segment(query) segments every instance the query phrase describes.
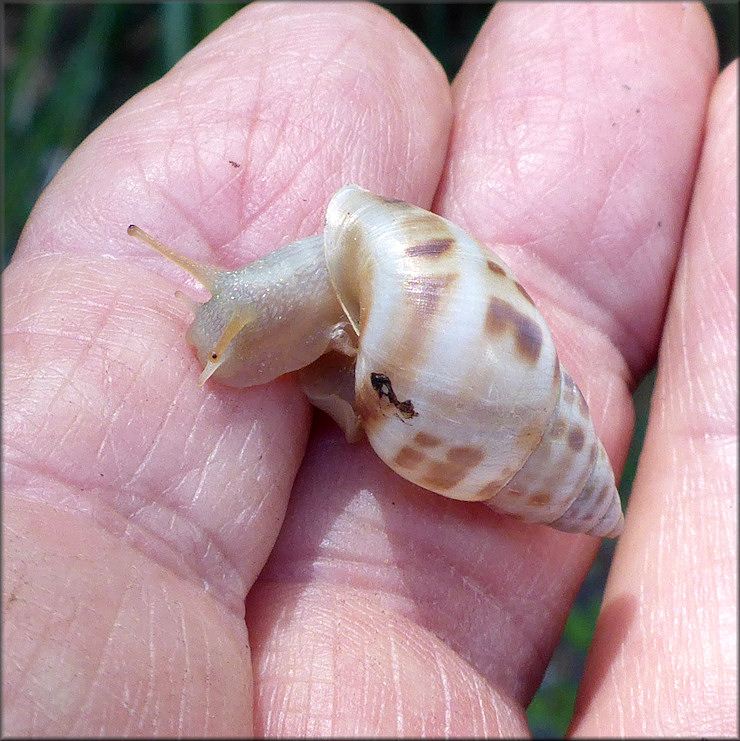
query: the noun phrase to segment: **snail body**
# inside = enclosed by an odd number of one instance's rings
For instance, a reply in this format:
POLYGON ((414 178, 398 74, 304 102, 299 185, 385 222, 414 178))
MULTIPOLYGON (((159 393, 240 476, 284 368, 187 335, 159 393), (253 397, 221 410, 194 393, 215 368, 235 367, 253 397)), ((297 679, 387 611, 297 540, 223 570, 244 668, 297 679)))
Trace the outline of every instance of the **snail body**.
POLYGON ((551 334, 530 296, 503 262, 451 222, 411 204, 382 197, 352 185, 341 188, 328 203, 324 234, 297 241, 237 271, 224 271, 184 258, 131 225, 129 231, 190 272, 211 292, 211 300, 198 306, 188 336, 204 368, 199 384, 212 377, 225 385, 241 387, 264 383, 295 370, 311 403, 331 415, 352 442, 365 435, 380 458, 401 476, 427 489, 454 499, 482 502, 528 522, 545 523, 560 530, 615 537, 624 526, 620 503, 608 457, 594 430, 586 402, 565 368, 560 364, 551 334))

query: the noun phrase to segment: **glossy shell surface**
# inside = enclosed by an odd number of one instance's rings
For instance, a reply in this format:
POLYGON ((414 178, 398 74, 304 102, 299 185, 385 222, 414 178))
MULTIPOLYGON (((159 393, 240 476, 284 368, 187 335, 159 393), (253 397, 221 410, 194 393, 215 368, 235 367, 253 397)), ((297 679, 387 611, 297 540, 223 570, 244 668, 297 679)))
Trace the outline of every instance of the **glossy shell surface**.
POLYGON ((486 501, 493 507, 531 522, 545 522, 564 530, 614 536, 622 527, 621 508, 608 458, 594 430, 586 402, 567 371, 560 364, 550 332, 528 293, 498 256, 483 248, 462 230, 441 217, 404 202, 384 198, 350 185, 333 196, 327 211, 325 234, 326 263, 341 305, 360 337, 355 376, 355 407, 373 449, 391 468, 420 486, 454 499, 486 501))
POLYGON ((258 385, 295 370, 311 403, 331 415, 352 443, 365 435, 380 458, 404 478, 449 498, 480 502, 529 522, 544 523, 565 531, 616 537, 624 526, 620 503, 608 457, 594 430, 586 402, 567 371, 560 364, 551 334, 530 296, 503 261, 454 224, 424 209, 350 185, 340 188, 328 204, 324 234, 296 241, 238 270, 224 271, 180 255, 132 224, 128 231, 195 276, 211 293, 211 300, 197 306, 188 337, 204 367, 199 384, 211 379, 235 387, 258 385))

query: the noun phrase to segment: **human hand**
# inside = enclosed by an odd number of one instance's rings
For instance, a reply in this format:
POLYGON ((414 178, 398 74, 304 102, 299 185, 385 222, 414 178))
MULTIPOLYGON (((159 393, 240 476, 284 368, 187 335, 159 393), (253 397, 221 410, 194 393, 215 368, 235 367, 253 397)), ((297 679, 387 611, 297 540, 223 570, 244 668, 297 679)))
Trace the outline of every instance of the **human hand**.
POLYGON ((347 448, 338 429, 318 418, 309 441, 310 410, 291 378, 246 391, 194 385, 200 369, 182 337, 190 315, 172 295, 184 276, 125 235, 133 220, 185 253, 232 268, 298 237, 318 232, 330 193, 348 181, 436 209, 486 244, 519 245, 501 253, 534 297, 552 329, 562 359, 582 389, 617 472, 623 464, 632 429, 629 390, 662 352, 650 427, 580 696, 574 731, 583 735, 734 734, 736 725, 736 390, 736 85, 730 69, 716 82, 716 51, 711 27, 701 6, 497 5, 451 90, 429 52, 388 14, 375 6, 251 5, 206 40, 163 79, 134 98, 81 145, 38 201, 4 281, 5 395, 4 732, 66 735, 520 735, 527 732, 524 708, 535 691, 599 541, 514 522, 476 504, 453 502, 409 486, 385 467, 365 444, 347 448))

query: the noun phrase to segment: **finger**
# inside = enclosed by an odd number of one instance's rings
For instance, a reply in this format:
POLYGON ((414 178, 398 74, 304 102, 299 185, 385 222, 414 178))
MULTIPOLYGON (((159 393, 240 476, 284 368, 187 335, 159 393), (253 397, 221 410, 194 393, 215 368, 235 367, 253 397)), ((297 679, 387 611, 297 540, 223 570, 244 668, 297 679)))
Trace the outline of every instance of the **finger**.
MULTIPOLYGON (((475 737, 520 736, 526 732, 525 711, 510 698, 509 687, 521 692, 520 678, 513 675, 508 653, 529 652, 537 636, 538 622, 518 607, 516 578, 523 553, 544 572, 550 533, 533 543, 530 528, 517 522, 502 527, 503 517, 475 503, 456 502, 412 486, 380 462, 367 444, 348 450, 342 434, 323 415, 319 415, 289 503, 284 525, 272 554, 246 601, 256 678, 255 731, 262 736, 368 735, 382 737, 475 737), (501 628, 512 620, 519 621, 509 636, 501 628), (499 639, 513 639, 508 651, 496 645, 499 639)), ((557 585, 532 577, 543 591, 557 590, 557 585)))
POLYGON ((456 119, 449 162, 437 199, 440 208, 464 223, 488 244, 496 245, 522 277, 563 335, 589 327, 599 331, 627 362, 626 378, 638 377, 650 367, 654 358, 700 144, 702 116, 709 87, 716 74, 716 49, 708 17, 700 5, 609 6, 574 4, 512 7, 502 4, 494 15, 503 32, 476 44, 453 87, 454 101, 464 113, 456 119), (529 57, 504 36, 528 37, 534 57, 529 57))
POLYGON ((417 40, 379 7, 279 4, 250 6, 213 34, 163 78, 117 112, 74 153, 37 204, 7 274, 4 294, 6 522, 12 522, 14 537, 6 553, 6 652, 5 726, 18 733, 250 734, 251 730, 251 677, 243 610, 243 597, 272 547, 308 433, 309 407, 290 381, 247 391, 197 387, 198 366, 182 337, 190 318, 172 295, 183 275, 125 235, 132 220, 188 255, 231 267, 298 237, 319 231, 328 194, 346 180, 429 204, 438 179, 449 120, 449 99, 443 74, 417 40))
MULTIPOLYGON (((366 446, 347 450, 329 427, 311 441, 278 544, 248 600, 255 665, 261 678, 255 727, 267 734, 299 734, 310 728, 338 734, 523 733, 526 729, 522 709, 535 691, 598 543, 592 539, 514 523, 474 505, 451 502, 408 486, 380 466, 366 446), (363 720, 358 722, 356 707, 364 707, 363 720)), ((595 119, 602 106, 593 93, 627 66, 652 71, 641 94, 651 99, 670 93, 686 99, 685 111, 664 110, 635 127, 623 109, 619 122, 659 159, 632 162, 635 183, 662 167, 680 173, 681 184, 663 216, 676 234, 680 226, 681 197, 688 198, 691 169, 699 140, 700 114, 711 77, 710 55, 702 56, 702 43, 712 43, 705 17, 689 12, 683 32, 698 52, 688 61, 675 43, 653 44, 654 30, 665 26, 664 9, 649 10, 637 19, 631 7, 516 6, 498 5, 482 32, 455 87, 457 107, 449 160, 437 201, 442 211, 488 243, 516 243, 538 252, 528 261, 522 248, 505 254, 540 301, 554 326, 558 347, 591 396, 597 424, 619 468, 630 436, 630 403, 625 381, 646 362, 647 355, 630 366, 622 360, 608 302, 596 311, 578 288, 589 272, 570 275, 572 290, 551 291, 543 279, 558 274, 547 262, 557 251, 557 233, 577 221, 568 187, 550 206, 540 246, 531 234, 524 239, 531 221, 540 219, 541 206, 529 199, 533 188, 541 195, 568 179, 580 147, 574 128, 582 126, 577 116, 563 122, 527 107, 537 100, 536 80, 550 80, 553 56, 564 61, 562 101, 595 119), (540 128, 539 140, 522 154, 548 161, 556 134, 576 143, 571 157, 556 158, 543 185, 535 168, 528 178, 496 171, 497 162, 511 155, 498 133, 518 126, 540 128), (510 214, 490 203, 491 193, 505 190, 527 207, 510 214), (679 152, 662 146, 665 126, 688 128, 679 152), (520 59, 530 60, 529 87, 522 85, 520 59), (614 25, 624 25, 626 36, 604 43, 614 25), (514 113, 498 93, 510 90, 514 113), (639 27, 644 33, 636 43, 630 31, 639 27), (586 59, 593 74, 582 74, 586 59)), ((610 177, 594 148, 579 165, 583 174, 592 168, 594 185, 610 177)), ((636 235, 624 229, 612 245, 596 240, 606 255, 614 248, 624 261, 636 235)), ((587 261, 591 233, 581 233, 570 257, 587 261)), ((653 213, 644 213, 634 233, 645 231, 653 213)), ((667 194, 653 181, 648 194, 653 198, 667 194)), ((673 248, 661 237, 658 252, 673 248)), ((670 266, 659 277, 668 285, 670 266)))
POLYGON ((681 735, 737 736, 737 138, 737 61, 719 77, 710 103, 705 140, 662 341, 648 430, 630 502, 632 525, 620 542, 611 569, 601 615, 577 707, 573 730, 583 736, 681 735))
MULTIPOLYGON (((502 254, 541 309, 552 330, 560 358, 583 391, 616 473, 621 471, 631 436, 633 414, 629 387, 651 363, 692 182, 700 142, 703 111, 716 67, 716 49, 707 15, 700 6, 567 4, 497 5, 453 85, 456 116, 447 165, 436 201, 438 208, 502 254)), ((598 541, 559 536, 549 546, 545 565, 521 558, 516 582, 527 586, 518 592, 520 611, 533 614, 535 642, 523 635, 519 640, 533 652, 509 655, 523 673, 521 699, 525 703, 538 685, 576 592, 595 554, 598 541), (547 580, 558 589, 542 590, 547 580)), ((493 644, 512 648, 515 640, 507 634, 493 644)))

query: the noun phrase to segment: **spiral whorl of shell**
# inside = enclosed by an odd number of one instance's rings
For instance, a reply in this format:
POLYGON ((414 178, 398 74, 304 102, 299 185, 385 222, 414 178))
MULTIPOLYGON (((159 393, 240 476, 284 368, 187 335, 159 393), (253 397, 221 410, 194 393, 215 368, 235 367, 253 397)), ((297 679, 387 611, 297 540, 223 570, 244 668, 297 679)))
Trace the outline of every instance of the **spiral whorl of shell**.
POLYGON ((551 334, 529 295, 503 262, 450 222, 413 205, 377 196, 356 186, 345 186, 332 198, 326 214, 325 249, 329 274, 343 309, 360 337, 355 377, 355 406, 372 447, 389 466, 414 483, 453 499, 485 501, 496 509, 529 522, 547 523, 561 530, 613 537, 622 530, 622 513, 608 457, 595 433, 584 398, 559 362, 551 334))

